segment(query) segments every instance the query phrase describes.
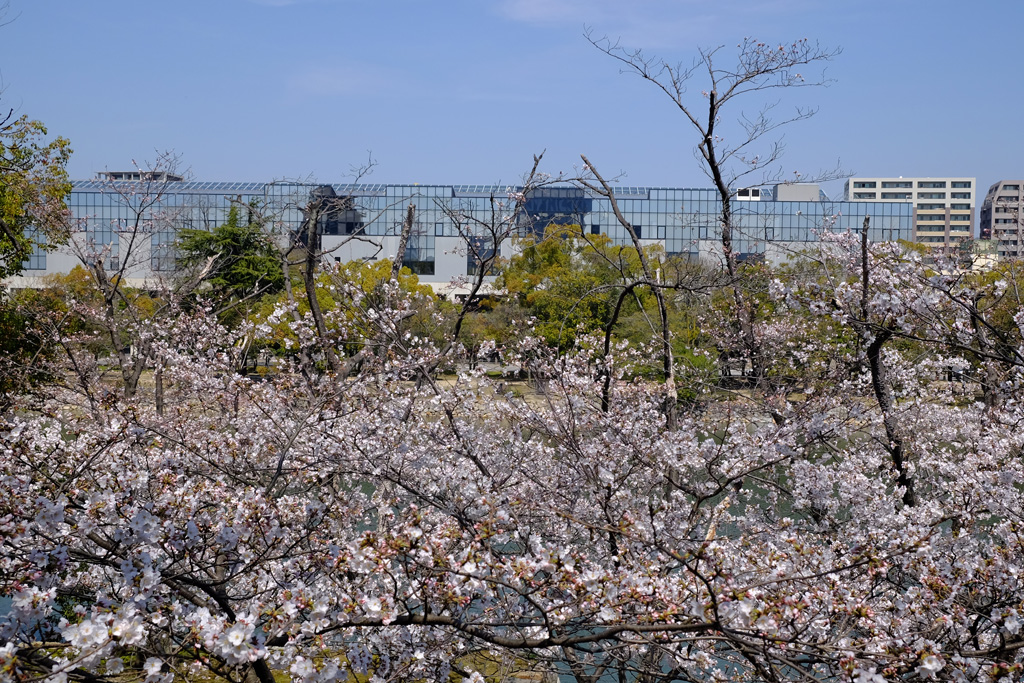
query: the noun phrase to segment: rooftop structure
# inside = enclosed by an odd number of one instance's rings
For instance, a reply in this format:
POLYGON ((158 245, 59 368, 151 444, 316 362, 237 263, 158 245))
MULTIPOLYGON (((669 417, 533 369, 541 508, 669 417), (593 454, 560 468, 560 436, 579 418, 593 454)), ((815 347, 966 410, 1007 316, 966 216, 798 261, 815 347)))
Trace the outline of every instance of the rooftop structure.
POLYGON ((104 179, 110 181, 184 181, 183 176, 173 174, 163 171, 152 171, 135 170, 131 171, 111 171, 99 172, 97 175, 99 179, 104 179))

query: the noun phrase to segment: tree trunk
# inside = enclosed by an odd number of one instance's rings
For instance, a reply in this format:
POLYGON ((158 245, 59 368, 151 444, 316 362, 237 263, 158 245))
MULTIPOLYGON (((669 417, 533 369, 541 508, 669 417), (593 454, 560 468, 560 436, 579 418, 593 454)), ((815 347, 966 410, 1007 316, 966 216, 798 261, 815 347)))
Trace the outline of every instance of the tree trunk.
POLYGON ((307 220, 304 267, 302 272, 306 293, 307 302, 316 327, 320 348, 331 371, 335 376, 342 376, 343 368, 334 348, 328 341, 328 332, 322 311, 316 293, 315 279, 316 269, 320 256, 320 242, 318 230, 319 219, 324 209, 324 200, 316 199, 311 202, 307 220))
POLYGON ((411 201, 407 208, 406 216, 403 225, 402 231, 400 235, 398 246, 391 270, 391 280, 397 281, 399 276, 411 231, 414 223, 415 211, 415 206, 411 201))
MULTIPOLYGON (((585 155, 580 157, 600 184, 604 195, 609 201, 618 222, 627 230, 637 254, 647 285, 653 292, 658 306, 660 326, 660 338, 662 349, 662 369, 665 377, 664 386, 664 405, 663 409, 666 419, 666 426, 670 431, 677 427, 678 397, 674 367, 674 354, 671 342, 671 333, 664 293, 645 253, 636 230, 620 211, 612 189, 585 155)), ((611 321, 606 331, 605 350, 606 357, 609 350, 611 326, 615 324, 623 300, 621 296, 616 307, 615 319, 611 321)), ((607 410, 608 393, 610 374, 607 374, 602 399, 602 406, 607 410)))
POLYGON ((888 381, 887 370, 882 354, 883 345, 893 336, 893 331, 886 328, 872 329, 869 319, 870 271, 868 260, 868 232, 870 217, 866 216, 863 223, 861 239, 861 321, 854 326, 862 337, 874 336, 866 351, 870 371, 873 391, 883 418, 883 425, 887 440, 885 447, 889 453, 898 484, 905 490, 902 499, 906 506, 916 506, 916 497, 913 480, 908 473, 905 460, 906 452, 903 438, 895 418, 892 388, 888 381))
POLYGON ((720 221, 722 250, 727 272, 732 283, 732 293, 735 321, 739 330, 742 347, 752 367, 752 374, 756 385, 761 385, 764 374, 764 359, 754 331, 754 316, 752 307, 746 300, 739 285, 737 258, 733 248, 732 233, 731 189, 723 176, 715 145, 715 125, 719 112, 716 92, 709 92, 709 112, 707 132, 699 147, 709 169, 722 206, 720 221))
POLYGON ((164 393, 163 370, 163 362, 158 362, 155 367, 154 374, 155 387, 154 391, 155 401, 155 408, 158 415, 164 415, 164 393))

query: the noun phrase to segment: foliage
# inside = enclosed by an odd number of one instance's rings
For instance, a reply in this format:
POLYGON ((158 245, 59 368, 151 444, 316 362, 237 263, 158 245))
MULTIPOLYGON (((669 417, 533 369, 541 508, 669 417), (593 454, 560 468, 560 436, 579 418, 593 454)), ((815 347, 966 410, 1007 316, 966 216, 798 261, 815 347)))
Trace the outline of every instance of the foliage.
POLYGON ((46 348, 33 332, 31 318, 11 301, 0 299, 0 413, 9 407, 9 403, 17 393, 24 389, 25 384, 35 379, 37 373, 36 364, 38 354, 46 348))
POLYGON ((42 300, 46 302, 46 306, 55 310, 68 310, 75 305, 82 304, 89 306, 99 306, 102 302, 102 295, 85 267, 78 265, 65 274, 53 274, 46 277, 43 288, 32 291, 27 290, 21 295, 35 300, 42 300))
POLYGON ((242 225, 238 206, 232 205, 225 223, 210 230, 184 230, 180 232, 177 247, 180 264, 186 268, 204 267, 210 261, 210 272, 205 278, 215 300, 222 301, 235 300, 259 294, 276 294, 284 288, 284 277, 281 256, 259 222, 251 220, 242 225))
MULTIPOLYGON (((95 311, 103 306, 103 293, 97 286, 90 272, 80 264, 66 274, 59 273, 48 275, 45 279, 43 288, 22 293, 21 300, 25 302, 31 301, 49 310, 74 313, 79 325, 86 326, 98 322, 94 319, 100 315, 95 311)), ((126 312, 134 319, 144 319, 153 317, 161 304, 161 300, 150 291, 134 287, 120 286, 115 308, 119 312, 126 312)))
MULTIPOLYGON (((579 333, 587 334, 602 329, 610 320, 615 300, 624 282, 639 272, 639 260, 635 248, 614 245, 607 235, 585 235, 578 225, 550 224, 541 240, 529 236, 516 243, 516 255, 501 266, 496 285, 514 299, 527 314, 536 318, 536 331, 550 345, 563 349, 572 348, 579 333)), ((631 311, 651 305, 649 294, 638 292, 627 308, 631 311)))
POLYGON ((66 165, 71 153, 69 142, 63 138, 58 137, 48 142, 44 139, 47 133, 44 125, 25 116, 12 120, 9 113, 5 120, 0 113, 0 279, 21 272, 24 261, 35 247, 50 249, 66 241, 68 230, 65 199, 72 188, 66 173, 66 165))
MULTIPOLYGON (((492 299, 484 299, 467 315, 459 340, 466 352, 467 361, 473 368, 480 360, 498 360, 504 349, 515 348, 519 341, 532 333, 529 314, 517 303, 492 299)), ((442 311, 451 311, 450 306, 446 304, 442 306, 442 311)))
MULTIPOLYGON (((89 365, 106 364, 115 353, 110 337, 106 335, 101 313, 103 297, 88 271, 83 266, 77 266, 66 274, 53 274, 46 277, 41 288, 17 290, 3 302, 2 315, 4 328, 1 335, 5 356, 0 366, 0 385, 5 406, 13 396, 30 384, 63 384, 68 375, 60 364, 60 355, 71 350, 85 354, 75 362, 83 362, 85 356, 90 356, 89 365)), ((139 319, 151 318, 159 304, 149 293, 124 287, 117 308, 139 319)), ((40 394, 46 393, 42 386, 35 389, 40 394)))
MULTIPOLYGON (((379 301, 383 294, 382 290, 388 283, 393 261, 389 259, 380 259, 372 261, 351 261, 338 266, 332 278, 336 281, 346 282, 352 285, 365 296, 376 296, 379 301)), ((429 285, 420 284, 418 276, 408 269, 403 267, 399 272, 397 282, 399 286, 403 291, 424 296, 430 296, 434 293, 429 285)))
MULTIPOLYGON (((331 343, 345 348, 348 353, 355 353, 374 332, 374 325, 366 325, 365 310, 375 308, 388 295, 391 284, 388 280, 393 265, 387 258, 374 261, 357 261, 340 264, 332 270, 319 273, 316 278, 316 296, 321 308, 330 319, 327 326, 333 335, 331 343)), ((300 341, 296 326, 296 319, 308 319, 309 310, 302 282, 294 282, 290 293, 282 293, 275 297, 264 298, 254 310, 250 319, 253 324, 270 320, 271 326, 262 326, 256 338, 257 345, 281 350, 296 349, 300 341)), ((400 290, 425 302, 434 302, 433 292, 429 285, 421 285, 417 276, 407 268, 401 268, 396 285, 400 290)), ((432 307, 428 304, 412 316, 422 332, 429 323, 432 307)))

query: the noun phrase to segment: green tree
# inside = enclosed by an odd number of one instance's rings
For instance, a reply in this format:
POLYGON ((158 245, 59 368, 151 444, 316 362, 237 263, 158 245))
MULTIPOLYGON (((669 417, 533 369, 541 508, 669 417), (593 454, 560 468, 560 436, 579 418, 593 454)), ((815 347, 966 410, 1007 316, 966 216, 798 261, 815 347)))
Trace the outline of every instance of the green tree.
MULTIPOLYGON (((471 368, 475 368, 478 362, 487 359, 480 355, 485 343, 492 341, 499 352, 505 348, 514 348, 517 342, 529 334, 529 324, 525 310, 514 301, 499 301, 489 298, 484 298, 468 313, 461 331, 459 340, 465 349, 466 359, 471 368)), ((441 310, 450 310, 453 306, 442 302, 441 310)))
MULTIPOLYGON (((578 333, 596 332, 604 327, 610 320, 618 293, 622 286, 640 271, 639 259, 635 248, 614 245, 606 235, 584 235, 579 226, 551 224, 542 239, 525 238, 518 243, 518 252, 500 270, 496 283, 527 313, 537 319, 536 331, 551 345, 564 349, 574 345, 578 333)), ((645 306, 649 293, 638 290, 630 303, 634 310, 645 306)))
MULTIPOLYGON (((77 387, 87 395, 100 388, 92 376, 82 376, 86 367, 98 366, 101 360, 115 354, 109 339, 101 334, 102 328, 90 313, 102 305, 103 297, 87 270, 79 265, 66 274, 51 274, 43 279, 43 287, 16 290, 0 300, 0 413, 16 403, 17 398, 31 392, 41 397, 49 392, 43 386, 77 387), (57 369, 61 358, 73 358, 71 365, 77 372, 68 372, 57 369)), ((124 298, 118 303, 121 308, 131 306, 146 311, 152 311, 154 302, 147 294, 126 289, 124 298)))
POLYGON ((0 300, 0 413, 4 412, 12 405, 15 395, 35 379, 38 374, 36 361, 41 352, 48 351, 41 343, 37 335, 33 334, 32 322, 29 316, 9 299, 0 300))
MULTIPOLYGON (((392 263, 388 258, 374 261, 353 261, 339 265, 334 271, 321 271, 315 278, 315 297, 325 318, 325 325, 332 344, 349 356, 356 354, 375 333, 374 326, 365 313, 381 306, 386 298, 383 288, 390 278, 392 263)), ((304 284, 299 281, 291 283, 290 292, 283 291, 274 296, 265 296, 250 315, 250 321, 257 322, 275 319, 269 334, 254 340, 258 347, 283 349, 294 348, 300 342, 293 330, 294 317, 274 315, 275 310, 280 310, 294 304, 298 318, 306 317, 310 310, 304 284)), ((417 295, 423 304, 403 324, 425 334, 436 311, 433 305, 436 299, 430 286, 419 283, 418 277, 407 268, 401 268, 397 278, 399 286, 404 292, 417 295)))
POLYGON ((61 136, 46 143, 46 129, 43 124, 23 116, 15 120, 10 110, 0 121, 0 278, 19 273, 34 247, 52 248, 66 241, 68 233, 67 208, 64 200, 72 188, 65 169, 71 153, 70 143, 61 136))
POLYGON ((280 254, 258 220, 241 221, 239 207, 234 205, 230 208, 227 221, 210 231, 202 230, 185 230, 181 232, 178 244, 179 262, 187 268, 204 267, 209 263, 210 271, 205 279, 214 298, 227 302, 250 298, 256 295, 279 293, 284 287, 284 276, 280 254))

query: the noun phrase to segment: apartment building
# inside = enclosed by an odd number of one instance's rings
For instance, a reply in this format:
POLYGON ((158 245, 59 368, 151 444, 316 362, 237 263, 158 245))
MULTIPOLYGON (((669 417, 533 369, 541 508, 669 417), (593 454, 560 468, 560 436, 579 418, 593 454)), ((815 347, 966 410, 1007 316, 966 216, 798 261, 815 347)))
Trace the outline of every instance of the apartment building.
POLYGON ((1000 180, 993 184, 988 190, 980 211, 979 221, 980 237, 984 240, 992 240, 999 258, 1024 258, 1024 234, 1022 234, 1022 221, 1024 217, 1021 212, 1024 207, 1024 180, 1000 180))
POLYGON ((847 180, 845 186, 845 200, 853 202, 910 202, 914 208, 914 240, 933 249, 951 250, 974 237, 974 216, 976 179, 964 177, 911 178, 901 177, 855 177, 847 180))

